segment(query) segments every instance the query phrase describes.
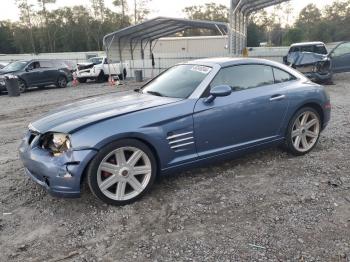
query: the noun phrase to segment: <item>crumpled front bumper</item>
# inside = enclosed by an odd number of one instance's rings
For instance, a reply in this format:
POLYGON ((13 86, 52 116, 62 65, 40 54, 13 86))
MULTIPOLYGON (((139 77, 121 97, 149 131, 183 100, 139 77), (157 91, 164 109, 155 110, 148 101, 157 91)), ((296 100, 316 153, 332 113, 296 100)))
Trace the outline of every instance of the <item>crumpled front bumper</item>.
POLYGON ((311 80, 317 82, 324 82, 332 79, 332 73, 330 72, 326 74, 321 74, 317 72, 307 72, 309 73, 305 73, 303 74, 311 80))
POLYGON ((64 197, 73 198, 80 197, 81 179, 85 168, 89 162, 95 155, 98 152, 94 150, 88 150, 70 151, 60 156, 56 157, 46 150, 38 146, 35 139, 31 142, 29 139, 32 134, 29 131, 23 139, 19 148, 19 154, 25 168, 25 172, 30 178, 43 187, 52 195, 58 197, 64 197))
POLYGON ((98 77, 98 76, 100 72, 99 70, 87 69, 83 69, 85 70, 80 70, 76 72, 77 76, 77 78, 94 78, 98 77))

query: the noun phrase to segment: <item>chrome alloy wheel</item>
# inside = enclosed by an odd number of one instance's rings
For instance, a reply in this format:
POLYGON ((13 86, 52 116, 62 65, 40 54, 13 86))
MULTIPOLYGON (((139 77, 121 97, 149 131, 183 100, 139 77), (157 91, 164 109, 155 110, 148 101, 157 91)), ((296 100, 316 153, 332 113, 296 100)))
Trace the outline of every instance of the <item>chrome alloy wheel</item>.
POLYGON ((298 116, 295 121, 293 125, 292 132, 291 136, 293 145, 296 150, 303 153, 309 151, 316 143, 318 139, 320 132, 320 122, 318 116, 313 112, 309 111, 305 111, 298 116))
POLYGON ((97 184, 102 193, 107 197, 111 199, 120 201, 132 199, 142 193, 150 182, 152 171, 151 161, 150 160, 146 153, 139 149, 134 147, 121 147, 109 153, 101 162, 97 171, 97 184))

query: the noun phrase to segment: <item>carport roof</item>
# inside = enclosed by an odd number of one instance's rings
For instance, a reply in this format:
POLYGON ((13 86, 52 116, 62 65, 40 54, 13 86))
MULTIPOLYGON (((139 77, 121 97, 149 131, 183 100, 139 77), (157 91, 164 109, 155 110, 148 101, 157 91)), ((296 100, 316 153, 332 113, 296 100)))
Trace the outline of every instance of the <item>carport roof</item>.
POLYGON ((114 40, 121 40, 138 41, 142 40, 150 41, 155 40, 159 38, 169 36, 178 32, 183 31, 187 29, 196 28, 216 30, 220 32, 220 34, 227 34, 228 30, 228 24, 226 23, 209 21, 197 20, 193 20, 173 18, 163 17, 159 17, 152 19, 136 25, 127 27, 109 34, 104 37, 104 45, 108 48, 114 40))
POLYGON ((231 0, 232 2, 232 7, 234 11, 238 10, 243 12, 244 15, 248 15, 253 12, 263 9, 270 6, 280 4, 280 3, 288 1, 289 0, 231 0))

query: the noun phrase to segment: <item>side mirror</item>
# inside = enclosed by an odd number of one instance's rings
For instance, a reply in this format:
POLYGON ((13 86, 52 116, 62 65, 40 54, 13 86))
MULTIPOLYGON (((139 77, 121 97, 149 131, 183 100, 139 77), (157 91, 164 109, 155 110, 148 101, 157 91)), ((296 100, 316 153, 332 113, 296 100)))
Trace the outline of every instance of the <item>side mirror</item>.
POLYGON ((216 86, 210 89, 210 96, 207 98, 206 98, 204 102, 206 103, 210 103, 214 101, 216 98, 217 97, 223 97, 228 96, 232 93, 232 89, 230 86, 226 85, 218 85, 220 86, 216 86))

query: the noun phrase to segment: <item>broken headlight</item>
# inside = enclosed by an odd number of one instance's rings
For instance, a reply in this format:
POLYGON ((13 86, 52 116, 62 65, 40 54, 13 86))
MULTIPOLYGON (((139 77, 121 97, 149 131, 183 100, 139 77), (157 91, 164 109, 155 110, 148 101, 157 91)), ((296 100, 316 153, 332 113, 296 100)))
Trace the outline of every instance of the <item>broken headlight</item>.
POLYGON ((43 136, 41 140, 41 146, 42 148, 50 151, 54 156, 58 156, 71 149, 71 144, 70 139, 68 134, 60 133, 48 133, 44 135, 43 136))

